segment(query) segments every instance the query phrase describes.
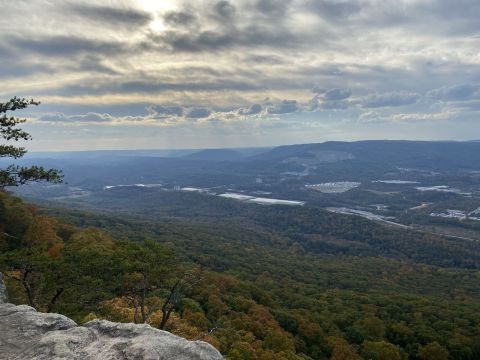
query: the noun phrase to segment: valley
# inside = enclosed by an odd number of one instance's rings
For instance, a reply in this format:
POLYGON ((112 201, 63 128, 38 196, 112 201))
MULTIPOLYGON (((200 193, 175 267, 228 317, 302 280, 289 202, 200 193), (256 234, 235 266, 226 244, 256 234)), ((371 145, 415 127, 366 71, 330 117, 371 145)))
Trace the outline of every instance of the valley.
POLYGON ((374 141, 352 143, 336 142, 286 146, 276 148, 204 151, 164 152, 145 157, 145 152, 115 153, 88 153, 71 158, 50 154, 50 158, 34 158, 38 162, 64 168, 68 185, 34 186, 20 190, 20 194, 30 199, 75 203, 88 208, 89 204, 99 208, 108 208, 108 202, 123 188, 130 197, 136 192, 196 192, 227 199, 264 205, 284 205, 305 206, 324 209, 345 209, 341 212, 399 226, 435 229, 441 234, 462 236, 466 229, 480 230, 479 217, 474 214, 480 205, 479 143, 374 141), (439 230, 441 224, 449 226, 448 234, 439 230), (382 154, 377 153, 382 147, 382 154))
MULTIPOLYGON (((478 337, 480 246, 480 171, 480 143, 428 143, 377 142, 305 144, 251 151, 187 151, 166 157, 133 152, 66 155, 49 154, 25 160, 65 169, 66 183, 17 188, 15 194, 39 207, 32 215, 57 219, 59 228, 75 226, 89 244, 108 246, 111 237, 121 244, 152 241, 174 251, 178 265, 201 268, 203 280, 177 309, 169 330, 193 340, 200 332, 209 332, 205 339, 229 358, 237 360, 239 351, 247 351, 244 360, 257 357, 287 359, 330 359, 340 351, 347 351, 354 360, 370 343, 379 351, 385 347, 399 358, 417 359, 418 350, 427 344, 437 342, 447 349, 453 360, 474 359, 480 352, 478 337), (379 146, 383 148, 382 156, 377 155, 379 146), (470 159, 460 157, 468 151, 470 159)), ((116 315, 109 297, 79 306, 74 297, 68 297, 55 308, 82 322, 93 310, 108 319, 131 321, 129 317, 116 315)), ((6 224, 17 232, 23 228, 6 224)), ((14 291, 14 300, 23 298, 14 291)))

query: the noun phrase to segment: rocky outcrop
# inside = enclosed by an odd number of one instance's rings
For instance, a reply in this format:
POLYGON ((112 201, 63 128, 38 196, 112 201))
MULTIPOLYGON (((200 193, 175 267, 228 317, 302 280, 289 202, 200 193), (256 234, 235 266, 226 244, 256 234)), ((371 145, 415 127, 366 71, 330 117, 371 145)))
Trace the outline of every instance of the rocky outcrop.
POLYGON ((2 303, 6 303, 8 300, 7 291, 3 281, 3 276, 1 272, 0 275, 0 304, 2 303))
MULTIPOLYGON (((87 323, 83 326, 79 326, 72 320, 60 314, 46 313, 40 313, 28 306, 24 305, 17 306, 3 302, 0 297, 0 359, 17 360, 27 360, 31 359, 42 360, 58 359, 107 360, 119 359, 138 360, 142 359, 149 360, 159 359, 180 360, 194 359, 199 360, 217 360, 224 359, 219 352, 209 344, 201 341, 189 341, 165 331, 155 329, 148 325, 116 323, 102 320, 94 320, 87 323)), ((3 284, 0 280, 0 295, 7 293, 1 291, 3 284)))

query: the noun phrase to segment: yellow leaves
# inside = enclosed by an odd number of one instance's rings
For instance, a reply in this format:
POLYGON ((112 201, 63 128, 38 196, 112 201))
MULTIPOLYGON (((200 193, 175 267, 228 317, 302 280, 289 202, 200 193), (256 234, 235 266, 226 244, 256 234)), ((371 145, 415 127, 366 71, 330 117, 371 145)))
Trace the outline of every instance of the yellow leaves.
POLYGON ((332 352, 330 360, 360 360, 360 356, 357 353, 353 346, 348 343, 345 339, 337 337, 329 337, 327 340, 329 344, 332 348, 332 352))
POLYGON ((259 359, 256 355, 257 351, 252 347, 250 343, 246 342, 237 342, 236 344, 235 342, 233 349, 230 350, 228 354, 228 359, 234 360, 238 360, 259 359))
POLYGON ((23 238, 27 246, 37 246, 44 247, 53 257, 59 257, 64 246, 62 239, 57 234, 57 228, 58 224, 56 220, 52 218, 40 215, 37 215, 25 233, 23 238))
POLYGON ((88 322, 96 319, 100 319, 101 318, 94 313, 95 312, 91 312, 88 314, 82 319, 81 324, 84 324, 88 322))
POLYGON ((421 348, 420 352, 419 353, 419 358, 422 360, 448 360, 449 356, 449 352, 442 346, 437 342, 432 342, 421 348))
POLYGON ((400 360, 402 359, 399 347, 385 341, 379 341, 375 342, 371 341, 364 341, 362 345, 363 349, 362 350, 362 357, 373 360, 400 360))
POLYGON ((123 322, 134 322, 134 309, 131 303, 128 299, 124 298, 115 298, 110 300, 109 300, 102 303, 102 309, 106 314, 108 319, 112 321, 123 322))
POLYGON ((48 248, 48 253, 53 257, 59 257, 61 254, 62 249, 64 248, 64 244, 62 242, 58 242, 53 244, 48 248))
MULTIPOLYGON (((167 326, 167 330, 178 336, 184 337, 190 340, 201 338, 207 332, 194 326, 188 322, 184 319, 180 318, 177 314, 173 314, 170 318, 169 322, 167 326)), ((156 323, 155 322, 152 315, 152 324, 156 323)), ((161 319, 161 314, 159 314, 159 315, 161 319)))
POLYGON ((324 333, 321 327, 316 323, 309 321, 304 318, 299 318, 298 321, 298 334, 303 338, 312 343, 316 342, 320 339, 324 337, 324 333))
POLYGON ((104 232, 101 230, 93 228, 88 228, 80 230, 71 236, 69 241, 72 245, 77 246, 84 248, 88 248, 91 250, 96 249, 100 251, 107 251, 112 252, 114 245, 114 240, 104 232))
POLYGON ((219 296, 213 294, 209 296, 207 305, 209 318, 211 316, 218 318, 227 313, 229 309, 229 307, 221 300, 219 296))
POLYGON ((193 312, 193 311, 189 309, 185 309, 182 315, 184 320, 188 322, 190 324, 196 327, 205 331, 207 331, 210 324, 209 320, 208 320, 203 312, 193 312))
POLYGON ((268 332, 266 337, 264 338, 263 343, 264 348, 274 350, 272 351, 278 352, 291 350, 294 351, 294 342, 290 334, 288 334, 280 329, 273 329, 268 332))

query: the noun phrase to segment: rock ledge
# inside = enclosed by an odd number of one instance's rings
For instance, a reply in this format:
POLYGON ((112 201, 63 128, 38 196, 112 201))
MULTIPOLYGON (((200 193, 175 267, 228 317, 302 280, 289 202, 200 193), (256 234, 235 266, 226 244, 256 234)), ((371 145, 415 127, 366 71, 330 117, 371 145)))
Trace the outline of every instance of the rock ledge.
POLYGON ((112 360, 116 359, 131 360, 185 360, 189 359, 202 360, 219 360, 223 359, 220 353, 208 343, 197 341, 189 341, 165 331, 158 330, 148 325, 117 323, 101 320, 94 320, 87 323, 83 326, 79 326, 72 320, 60 314, 48 313, 40 313, 26 305, 15 305, 6 303, 6 292, 2 282, 0 273, 0 359, 17 360, 48 360, 53 359, 74 360, 112 360))

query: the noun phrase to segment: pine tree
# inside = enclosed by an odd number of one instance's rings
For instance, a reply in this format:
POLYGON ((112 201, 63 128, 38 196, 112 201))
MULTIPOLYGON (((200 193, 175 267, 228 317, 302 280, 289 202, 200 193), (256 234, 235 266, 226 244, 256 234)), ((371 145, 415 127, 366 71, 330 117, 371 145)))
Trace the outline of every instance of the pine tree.
MULTIPOLYGON (((0 145, 0 158, 10 158, 17 159, 23 157, 28 151, 23 147, 8 144, 9 141, 31 140, 31 135, 27 132, 19 128, 18 125, 25 122, 26 120, 7 115, 7 112, 24 109, 30 106, 38 106, 39 102, 15 97, 4 103, 0 102, 0 141, 3 141, 0 145)), ((49 182, 58 183, 62 182, 63 177, 60 171, 53 169, 45 169, 39 166, 33 166, 27 167, 15 165, 10 165, 5 168, 0 168, 0 189, 9 186, 17 186, 32 182, 49 182)))

